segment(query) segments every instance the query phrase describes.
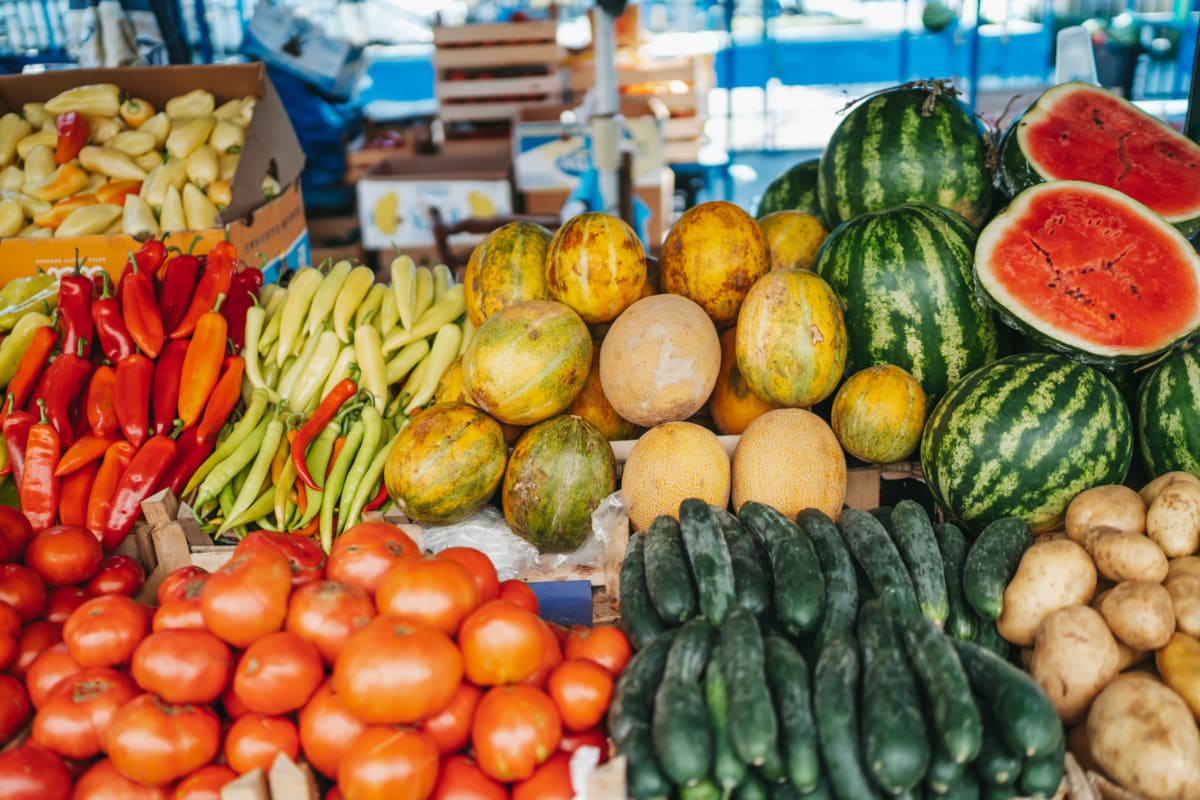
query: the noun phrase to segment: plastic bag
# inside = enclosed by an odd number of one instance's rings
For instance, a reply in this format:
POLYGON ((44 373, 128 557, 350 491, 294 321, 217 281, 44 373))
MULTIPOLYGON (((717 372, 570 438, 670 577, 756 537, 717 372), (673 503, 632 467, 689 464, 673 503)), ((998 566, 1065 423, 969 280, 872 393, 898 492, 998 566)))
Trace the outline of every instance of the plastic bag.
POLYGON ((619 490, 603 499, 591 515, 592 532, 576 550, 568 553, 542 553, 537 559, 537 569, 541 571, 549 571, 567 566, 582 565, 596 565, 604 563, 606 554, 615 535, 627 535, 628 527, 627 506, 619 490))
POLYGON ((432 554, 453 546, 471 547, 481 551, 487 555, 495 567, 500 580, 519 578, 528 572, 538 560, 537 548, 512 532, 501 511, 493 506, 487 506, 465 521, 449 525, 426 528, 422 535, 422 548, 432 554))

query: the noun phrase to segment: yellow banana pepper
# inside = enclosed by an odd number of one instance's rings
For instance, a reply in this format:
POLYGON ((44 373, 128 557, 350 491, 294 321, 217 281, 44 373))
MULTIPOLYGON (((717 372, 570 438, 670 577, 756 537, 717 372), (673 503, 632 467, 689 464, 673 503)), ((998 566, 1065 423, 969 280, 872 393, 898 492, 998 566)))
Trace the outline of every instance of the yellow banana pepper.
POLYGON ((86 120, 89 128, 89 139, 92 144, 106 144, 125 129, 119 117, 86 116, 86 120))
POLYGON ((257 99, 253 96, 246 96, 243 100, 238 115, 233 121, 241 124, 244 128, 248 128, 252 119, 257 99))
POLYGON ((215 106, 215 99, 212 93, 204 89, 196 89, 186 93, 172 98, 166 102, 164 108, 168 116, 174 119, 189 119, 213 114, 215 106))
POLYGON ((219 153, 232 152, 240 152, 245 142, 246 128, 235 122, 227 120, 218 120, 213 129, 209 138, 209 142, 219 153))
POLYGON ((134 162, 129 155, 113 147, 89 145, 82 148, 79 153, 79 160, 83 167, 119 180, 145 180, 146 172, 134 162))
POLYGON ((57 115, 73 111, 86 115, 104 117, 117 117, 120 107, 120 88, 111 82, 74 87, 60 93, 45 103, 45 111, 52 115, 57 115))
POLYGON ((85 206, 97 204, 98 200, 94 194, 79 194, 61 199, 55 203, 46 212, 33 216, 33 222, 41 227, 56 229, 65 221, 67 217, 77 209, 85 206))
POLYGON ((40 180, 28 181, 29 170, 26 171, 27 179, 24 189, 25 193, 36 199, 54 202, 82 190, 88 186, 89 176, 76 162, 72 161, 59 166, 48 176, 40 180))
POLYGON ((167 187, 160 214, 159 225, 162 232, 167 233, 186 230, 187 225, 180 192, 173 184, 167 187))
POLYGON ((178 191, 187 181, 185 162, 177 159, 169 160, 151 173, 143 184, 143 196, 152 207, 159 209, 164 205, 167 191, 171 187, 178 191))
POLYGON ((108 177, 101 173, 93 172, 88 175, 88 184, 79 193, 94 193, 100 188, 106 185, 109 181, 108 177))
POLYGON ((185 164, 187 177, 192 182, 202 187, 217 179, 219 171, 218 152, 211 144, 203 144, 194 150, 187 158, 185 164))
POLYGON ((215 125, 216 119, 209 115, 188 120, 174 126, 167 138, 166 149, 171 158, 186 159, 193 151, 206 142, 215 125))
POLYGON ((30 151, 29 155, 24 162, 24 168, 26 183, 40 181, 53 174, 58 165, 54 161, 54 152, 50 147, 39 146, 30 151))
POLYGON ((0 238, 15 236, 24 227, 26 222, 24 214, 19 203, 11 199, 0 200, 0 238))
POLYGON ((217 208, 194 183, 189 182, 183 187, 182 198, 185 219, 188 230, 203 230, 217 226, 217 208))
POLYGON ((133 157, 133 161, 148 174, 163 163, 163 153, 156 149, 152 149, 143 154, 133 157))
POLYGON ((138 129, 156 113, 156 109, 150 102, 140 98, 131 97, 122 102, 120 109, 120 116, 127 126, 132 129, 138 129))
POLYGON ((47 121, 51 122, 55 122, 55 115, 49 113, 45 108, 45 104, 38 102, 23 103, 21 115, 28 123, 32 129, 41 129, 47 121))
POLYGON ((24 238, 52 238, 54 231, 49 228, 44 228, 35 224, 31 223, 18 233, 18 236, 24 238))
POLYGON ((23 353, 30 343, 36 330, 53 324, 50 317, 38 311, 29 311, 21 316, 14 326, 11 333, 0 345, 0 386, 7 386, 15 375, 23 353))
POLYGON ((20 315, 25 313, 25 308, 32 302, 39 302, 48 292, 57 297, 57 280, 54 275, 44 272, 38 272, 32 275, 14 279, 8 282, 0 292, 0 330, 10 330, 16 323, 20 315), (18 317, 9 318, 9 314, 18 314, 18 317))
POLYGON ((126 180, 111 181, 96 190, 96 196, 99 202, 123 205, 125 196, 139 193, 141 186, 140 181, 126 180))
POLYGON ((138 129, 139 132, 148 133, 154 137, 155 145, 155 149, 161 150, 165 145, 166 140, 171 131, 171 121, 165 112, 158 112, 145 121, 138 129))
POLYGON ((120 132, 109 141, 109 145, 131 157, 135 157, 150 151, 154 151, 156 147, 155 137, 151 133, 135 130, 125 130, 120 132))
POLYGON ((79 208, 72 212, 58 227, 55 231, 55 237, 60 238, 104 234, 112 223, 120 218, 123 211, 121 206, 97 203, 79 208))
POLYGON ((137 236, 144 235, 157 236, 159 232, 159 225, 149 204, 137 194, 125 195, 122 219, 122 233, 137 236))
POLYGON ((0 199, 14 199, 22 208, 26 218, 31 219, 37 215, 48 211, 51 207, 51 202, 35 198, 27 194, 23 191, 16 191, 0 190, 0 199))
POLYGON ((23 188, 25 180, 24 170, 15 165, 11 165, 0 171, 0 190, 20 191, 23 188))
POLYGON ((231 182, 228 180, 217 179, 209 183, 206 188, 206 195, 211 202, 221 211, 230 204, 232 199, 231 182))
POLYGON ((246 98, 234 98, 218 106, 213 112, 214 116, 219 120, 230 120, 237 119, 239 116, 246 98))
POLYGON ((237 167, 240 161, 240 153, 228 153, 219 155, 218 161, 219 169, 218 174, 218 178, 222 180, 232 180, 236 172, 237 167))
POLYGON ((0 117, 0 166, 7 166, 13 163, 16 156, 17 143, 32 133, 32 128, 29 123, 18 114, 10 112, 0 117))
POLYGON ((30 152, 39 147, 45 147, 51 149, 52 155, 57 143, 57 132, 52 129, 38 131, 21 138, 16 145, 17 154, 20 159, 26 160, 30 152))

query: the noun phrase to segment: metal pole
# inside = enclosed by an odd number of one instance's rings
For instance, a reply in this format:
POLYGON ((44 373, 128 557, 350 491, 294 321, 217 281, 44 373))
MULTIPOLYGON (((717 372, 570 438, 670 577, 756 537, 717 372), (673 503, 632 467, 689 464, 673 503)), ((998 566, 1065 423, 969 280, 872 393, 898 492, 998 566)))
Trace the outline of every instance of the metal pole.
POLYGON ((982 20, 981 5, 982 0, 975 0, 975 16, 972 27, 968 56, 969 93, 968 98, 970 107, 975 110, 978 100, 979 62, 979 57, 981 42, 980 28, 982 20))
POLYGON ((593 164, 597 171, 600 190, 605 211, 616 212, 619 200, 620 134, 617 116, 619 109, 619 93, 617 75, 615 29, 613 16, 598 5, 593 16, 593 46, 595 65, 594 105, 591 119, 593 164))

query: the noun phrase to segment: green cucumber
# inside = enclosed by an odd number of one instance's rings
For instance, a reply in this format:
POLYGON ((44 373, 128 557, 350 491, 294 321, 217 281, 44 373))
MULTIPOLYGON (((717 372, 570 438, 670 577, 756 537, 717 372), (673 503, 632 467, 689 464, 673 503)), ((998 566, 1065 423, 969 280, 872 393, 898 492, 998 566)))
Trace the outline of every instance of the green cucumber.
POLYGON ((619 574, 619 600, 621 625, 635 651, 645 648, 668 628, 659 616, 650 598, 646 583, 644 533, 638 532, 630 536, 619 574))
POLYGON ((770 796, 768 784, 753 772, 748 772, 744 781, 737 787, 732 796, 735 800, 769 800, 770 796))
POLYGON ((713 775, 720 787, 727 792, 732 791, 746 776, 746 767, 734 750, 728 723, 728 690, 715 648, 705 672, 705 693, 713 742, 713 775))
POLYGON ((699 610, 695 587, 689 569, 678 522, 670 516, 662 515, 653 520, 646 532, 645 543, 645 573, 647 588, 654 607, 663 621, 671 625, 677 625, 697 614, 699 610))
POLYGON ((979 779, 972 769, 966 769, 959 780, 948 787, 946 791, 940 794, 939 800, 979 800, 981 791, 979 779))
POLYGON ((896 504, 891 514, 891 533, 911 578, 921 612, 941 629, 949 613, 949 603, 943 566, 932 525, 925 509, 913 499, 903 499, 896 504))
POLYGON ((776 617, 791 634, 798 636, 805 636, 815 631, 822 617, 825 600, 825 588, 819 560, 808 536, 796 524, 774 508, 756 501, 748 501, 739 508, 739 520, 763 542, 771 565, 774 588, 774 611, 776 617))
POLYGON ((713 629, 703 618, 694 618, 685 623, 675 635, 667 657, 661 681, 655 694, 651 730, 655 754, 666 775, 678 786, 690 786, 704 779, 711 769, 713 746, 707 706, 700 680, 709 658, 713 640, 713 629))
POLYGON ((719 625, 728 611, 736 602, 735 582, 730 553, 717 523, 706 502, 696 498, 689 498, 682 501, 679 511, 679 523, 685 552, 696 584, 701 615, 714 625, 719 625))
POLYGON ((844 509, 836 523, 851 553, 864 570, 875 594, 881 600, 895 605, 901 619, 920 612, 912 582, 899 553, 882 523, 868 512, 854 509, 844 509))
POLYGON ((661 680, 675 632, 672 630, 633 655, 616 681, 607 717, 607 723, 610 736, 616 741, 620 740, 634 727, 641 725, 649 729, 654 694, 661 680))
POLYGON ((893 506, 880 506, 869 510, 869 513, 882 523, 887 528, 891 524, 890 520, 893 509, 893 506))
POLYGON ((972 760, 979 751, 982 732, 982 722, 965 672, 949 638, 938 631, 932 622, 921 616, 912 616, 902 627, 903 638, 912 668, 925 690, 934 734, 940 751, 959 764, 972 760))
POLYGON ((679 792, 680 800, 721 800, 722 796, 722 791, 715 783, 706 779, 689 786, 682 787, 679 792))
POLYGON ((908 665, 903 643, 889 608, 880 600, 870 600, 863 604, 857 621, 862 666, 861 709, 863 759, 874 782, 892 795, 913 789, 923 778, 930 760, 930 745, 921 711, 921 701, 916 680, 908 665))
POLYGON ((986 619, 995 620, 1002 614, 1003 592, 1016 570, 1022 555, 1033 540, 1029 525, 1019 517, 1004 517, 990 523, 983 529, 970 548, 965 559, 963 574, 963 589, 966 600, 976 612, 986 619))
POLYGON ((646 726, 639 726, 630 730, 624 738, 614 740, 616 754, 626 756, 626 790, 630 797, 640 800, 654 800, 670 797, 675 787, 663 772, 654 755, 650 728, 646 726))
POLYGON ((771 749, 767 754, 763 762, 755 767, 758 774, 768 785, 772 785, 787 782, 786 767, 781 750, 782 742, 777 739, 776 747, 771 749))
POLYGON ((974 693, 985 700, 987 709, 1007 746, 1016 753, 1024 757, 1047 756, 1059 746, 1059 740, 1063 735, 1062 726, 1054 706, 1040 687, 1029 674, 976 644, 952 639, 952 643, 958 653, 974 693))
POLYGON ((929 790, 937 794, 944 794, 956 783, 960 780, 967 770, 967 764, 955 761, 953 757, 944 750, 935 747, 926 776, 926 785, 929 790))
POLYGON ((823 778, 813 790, 807 793, 803 793, 790 783, 778 784, 771 788, 771 800, 833 800, 833 796, 827 781, 823 778))
POLYGON ((861 758, 858 701, 859 660, 855 641, 850 634, 843 634, 830 641, 822 651, 815 665, 813 687, 814 711, 821 754, 832 793, 839 800, 866 800, 879 797, 866 772, 861 758))
POLYGON ((995 620, 985 619, 975 615, 975 635, 972 641, 1003 659, 1007 660, 1011 651, 1011 644, 1000 635, 995 620))
POLYGON ((947 590, 949 613, 944 629, 951 636, 968 641, 974 639, 975 629, 975 617, 963 594, 962 583, 963 566, 968 548, 965 537, 960 529, 952 523, 942 522, 935 526, 934 531, 940 553, 947 590))
POLYGON ((1021 768, 1021 759, 1005 743, 991 716, 987 715, 980 751, 973 763, 974 770, 984 785, 1013 785, 1018 780, 1021 768))
POLYGON ((836 635, 853 631, 859 605, 859 587, 853 559, 837 527, 829 517, 819 510, 810 508, 801 511, 797 517, 797 524, 809 535, 820 563, 825 584, 825 610, 813 641, 814 646, 818 652, 836 635))
POLYGON ((802 655, 787 639, 770 635, 764 640, 766 673, 779 721, 781 750, 787 779, 802 792, 811 792, 818 785, 821 773, 808 667, 802 655))
POLYGON ((1064 735, 1059 744, 1053 751, 1046 755, 1028 759, 1023 763, 1019 784, 1022 793, 1034 797, 1050 798, 1056 795, 1063 778, 1066 740, 1064 735))
POLYGON ((1015 784, 996 785, 984 783, 981 787, 981 796, 982 800, 1014 800, 1019 797, 1019 791, 1015 784))
POLYGON ((761 619, 770 611, 772 585, 770 567, 765 554, 754 536, 745 530, 736 517, 725 509, 714 506, 709 506, 723 533, 732 564, 736 598, 737 603, 749 610, 761 619))
POLYGON ((718 637, 719 661, 728 688, 729 706, 729 730, 735 751, 746 764, 761 765, 777 747, 778 725, 766 678, 763 640, 755 617, 747 610, 738 606, 730 611, 720 628, 718 637))

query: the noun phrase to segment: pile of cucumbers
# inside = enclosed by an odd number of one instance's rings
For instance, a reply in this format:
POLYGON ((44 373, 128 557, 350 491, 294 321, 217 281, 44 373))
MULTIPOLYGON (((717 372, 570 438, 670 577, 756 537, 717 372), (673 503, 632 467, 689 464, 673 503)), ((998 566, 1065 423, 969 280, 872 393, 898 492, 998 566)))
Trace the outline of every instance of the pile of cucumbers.
POLYGON ((923 506, 909 499, 871 512, 844 509, 836 523, 817 509, 804 510, 794 521, 763 503, 746 502, 736 515, 694 498, 681 503, 678 520, 664 515, 630 539, 620 579, 620 621, 637 652, 617 683, 609 713, 609 733, 627 763, 627 794, 634 798, 781 800, 788 798, 986 798, 1053 797, 1062 779, 1066 739, 1053 705, 1029 675, 1008 661, 1008 645, 994 632, 1005 586, 1032 537, 1027 525, 1013 517, 995 521, 970 544, 959 529, 948 523, 933 524, 923 506))

